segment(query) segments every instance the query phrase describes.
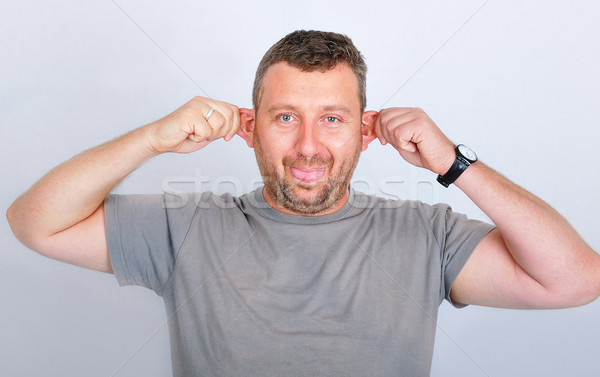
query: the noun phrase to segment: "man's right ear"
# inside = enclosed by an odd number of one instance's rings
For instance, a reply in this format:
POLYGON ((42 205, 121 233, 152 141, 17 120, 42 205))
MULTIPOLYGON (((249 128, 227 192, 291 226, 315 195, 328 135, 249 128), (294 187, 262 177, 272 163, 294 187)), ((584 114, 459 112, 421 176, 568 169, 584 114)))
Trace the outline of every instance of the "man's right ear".
POLYGON ((240 125, 238 129, 237 134, 244 139, 249 147, 253 149, 253 135, 255 127, 255 110, 253 109, 239 108, 240 118, 240 125))

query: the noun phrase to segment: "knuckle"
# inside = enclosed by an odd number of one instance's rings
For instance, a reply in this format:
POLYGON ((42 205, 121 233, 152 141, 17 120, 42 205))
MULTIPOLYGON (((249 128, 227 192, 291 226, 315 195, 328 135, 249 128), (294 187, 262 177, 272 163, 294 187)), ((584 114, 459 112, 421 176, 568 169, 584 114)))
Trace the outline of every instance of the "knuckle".
POLYGON ((184 121, 189 120, 187 121, 192 121, 197 118, 198 114, 198 112, 196 108, 192 106, 190 106, 183 108, 179 115, 181 120, 184 121))
POLYGON ((380 118, 380 122, 382 126, 385 126, 387 123, 389 119, 389 116, 387 112, 385 113, 381 113, 380 118))
POLYGON ((210 128, 208 127, 200 127, 195 131, 195 135, 196 133, 198 139, 203 140, 207 139, 210 136, 211 132, 210 128))
POLYGON ((217 117, 219 118, 215 119, 215 128, 216 128, 220 129, 224 127, 226 123, 226 121, 224 117, 217 117))

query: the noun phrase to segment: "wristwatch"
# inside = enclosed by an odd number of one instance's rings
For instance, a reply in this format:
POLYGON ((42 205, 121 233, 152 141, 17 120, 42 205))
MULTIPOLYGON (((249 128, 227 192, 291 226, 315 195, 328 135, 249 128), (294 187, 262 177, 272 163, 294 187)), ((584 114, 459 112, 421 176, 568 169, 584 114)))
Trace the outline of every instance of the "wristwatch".
POLYGON ((477 161, 477 156, 474 151, 462 144, 460 144, 455 148, 456 154, 456 159, 450 169, 443 175, 438 175, 437 181, 445 187, 447 187, 451 184, 473 163, 477 161))

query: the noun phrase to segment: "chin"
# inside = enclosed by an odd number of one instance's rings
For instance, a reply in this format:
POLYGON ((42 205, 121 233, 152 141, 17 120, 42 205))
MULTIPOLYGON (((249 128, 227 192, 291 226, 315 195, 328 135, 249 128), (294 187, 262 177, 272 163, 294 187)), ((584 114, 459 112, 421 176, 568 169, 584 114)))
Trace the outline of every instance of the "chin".
POLYGON ((279 204, 287 209, 298 213, 312 215, 326 211, 338 203, 344 197, 344 192, 335 186, 323 182, 319 184, 315 183, 308 186, 301 183, 292 187, 288 186, 280 187, 278 194, 279 204))

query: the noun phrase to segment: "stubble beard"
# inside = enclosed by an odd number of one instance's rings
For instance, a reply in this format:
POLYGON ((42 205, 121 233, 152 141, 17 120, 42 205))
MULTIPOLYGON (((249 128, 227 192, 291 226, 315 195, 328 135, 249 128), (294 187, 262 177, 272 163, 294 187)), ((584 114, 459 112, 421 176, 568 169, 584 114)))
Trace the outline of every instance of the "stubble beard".
POLYGON ((331 172, 324 182, 313 184, 306 184, 291 178, 286 174, 278 174, 276 166, 270 161, 266 159, 257 137, 255 133, 254 147, 258 165, 263 179, 266 191, 269 197, 276 200, 277 205, 296 213, 303 215, 315 215, 330 209, 343 199, 349 187, 352 175, 358 161, 361 149, 359 147, 351 158, 344 161, 337 171, 331 171, 333 164, 333 157, 314 156, 310 158, 300 155, 284 157, 283 162, 284 171, 288 172, 290 166, 307 168, 313 167, 326 167, 326 171, 331 172), (308 197, 299 195, 298 191, 309 193, 308 197))

